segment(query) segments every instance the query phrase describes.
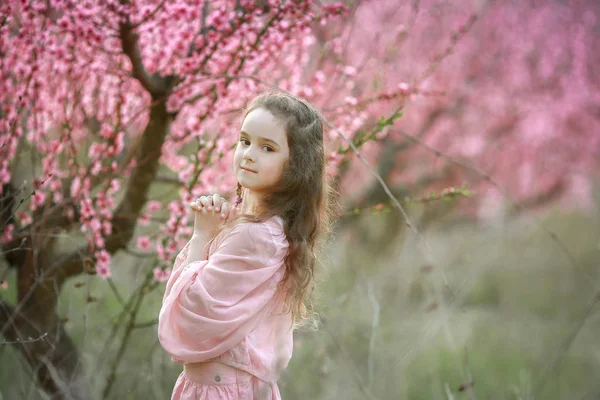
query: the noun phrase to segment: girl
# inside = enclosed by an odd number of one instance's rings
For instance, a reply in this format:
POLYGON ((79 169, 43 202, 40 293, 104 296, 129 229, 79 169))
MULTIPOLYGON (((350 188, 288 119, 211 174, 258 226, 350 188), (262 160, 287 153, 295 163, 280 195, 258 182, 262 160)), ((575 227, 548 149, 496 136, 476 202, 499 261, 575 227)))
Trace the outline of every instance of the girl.
POLYGON ((195 213, 194 234, 177 257, 164 296, 159 318, 158 334, 161 345, 184 368, 175 385, 171 399, 270 399, 281 399, 276 382, 292 356, 293 330, 301 322, 315 319, 311 299, 317 252, 328 229, 333 208, 327 178, 323 139, 323 121, 320 112, 305 101, 287 94, 268 93, 256 97, 246 110, 233 159, 234 172, 237 179, 238 208, 230 206, 217 195, 200 198, 191 205, 195 213))

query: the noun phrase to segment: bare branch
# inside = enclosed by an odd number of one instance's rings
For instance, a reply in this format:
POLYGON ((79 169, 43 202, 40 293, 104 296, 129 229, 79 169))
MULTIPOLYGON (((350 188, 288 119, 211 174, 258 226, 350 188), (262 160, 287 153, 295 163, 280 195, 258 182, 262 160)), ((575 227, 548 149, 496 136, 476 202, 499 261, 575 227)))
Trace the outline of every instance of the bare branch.
POLYGON ((136 23, 137 24, 132 25, 131 29, 136 29, 140 26, 148 21, 153 18, 155 14, 163 8, 166 2, 166 0, 162 0, 160 4, 155 7, 145 18, 136 23))
POLYGON ((566 339, 560 349, 560 352, 548 363, 541 370, 533 386, 535 388, 533 389, 534 399, 536 394, 540 393, 544 386, 550 373, 557 367, 568 351, 570 347, 577 337, 591 314, 594 307, 600 299, 600 292, 596 292, 584 310, 578 324, 577 325, 566 339))
POLYGON ((143 328, 152 327, 158 324, 158 319, 156 319, 142 323, 135 324, 133 327, 133 329, 139 329, 143 328))
POLYGON ((201 17, 199 30, 198 31, 191 42, 188 50, 187 57, 191 57, 194 52, 199 49, 195 49, 195 45, 197 38, 201 35, 206 35, 207 30, 206 23, 206 19, 208 14, 208 10, 209 2, 204 0, 201 17))
MULTIPOLYGON (((149 294, 153 290, 159 285, 154 285, 152 286, 143 286, 130 313, 130 318, 127 324, 126 329, 116 356, 111 365, 111 369, 107 378, 107 383, 104 389, 102 398, 107 398, 115 381, 117 369, 121 361, 135 328, 137 315, 145 295, 149 294)), ((146 283, 150 281, 152 274, 148 273, 145 279, 146 283)))
POLYGON ((373 400, 378 400, 377 399, 363 381, 362 377, 348 354, 344 346, 337 336, 338 332, 333 333, 328 331, 326 331, 329 336, 332 340, 338 349, 340 353, 346 360, 352 371, 354 375, 354 379, 358 387, 368 400, 373 400))
MULTIPOLYGON (((473 172, 478 176, 491 184, 498 189, 498 190, 509 203, 519 210, 526 209, 525 205, 521 202, 512 199, 500 184, 495 181, 489 174, 483 171, 467 161, 448 155, 437 149, 424 143, 421 139, 410 135, 402 131, 399 131, 400 134, 413 141, 417 142, 420 146, 433 153, 437 156, 445 159, 464 168, 469 171, 473 172)), ((570 263, 588 278, 587 281, 596 291, 600 286, 596 281, 579 263, 566 246, 557 236, 554 232, 550 231, 540 219, 534 215, 530 216, 535 220, 537 224, 562 250, 566 254, 570 261, 570 263)))
POLYGON ((367 283, 367 294, 372 306, 373 312, 372 322, 371 327, 371 332, 369 341, 368 360, 367 359, 368 367, 368 387, 371 388, 373 384, 374 370, 373 358, 375 343, 375 339, 379 323, 380 307, 376 297, 374 293, 373 284, 373 280, 369 279, 367 283))
POLYGON ((125 303, 122 297, 118 291, 112 279, 110 278, 107 279, 107 280, 111 289, 112 290, 120 305, 124 308, 125 308, 125 303))
POLYGON ((47 331, 37 338, 30 338, 26 340, 21 340, 18 338, 14 341, 0 341, 0 345, 5 344, 20 344, 31 343, 43 340, 48 336, 48 335, 47 331))

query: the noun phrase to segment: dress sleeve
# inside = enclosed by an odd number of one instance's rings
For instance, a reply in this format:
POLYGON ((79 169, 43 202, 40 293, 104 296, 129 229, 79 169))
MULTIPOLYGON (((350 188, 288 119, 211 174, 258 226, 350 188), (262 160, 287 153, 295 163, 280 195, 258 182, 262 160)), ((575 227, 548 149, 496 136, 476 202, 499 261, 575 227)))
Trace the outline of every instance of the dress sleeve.
POLYGON ((189 248, 191 244, 191 240, 189 240, 182 249, 176 257, 170 275, 166 285, 166 289, 163 297, 163 301, 167 297, 171 290, 174 283, 177 279, 181 272, 183 268, 182 267, 185 263, 189 252, 189 248))
POLYGON ((263 223, 243 223, 236 226, 224 239, 208 260, 196 261, 179 268, 169 281, 159 316, 158 334, 162 347, 179 363, 201 362, 216 357, 237 345, 251 332, 263 315, 267 312, 284 272, 284 258, 287 248, 284 236, 275 234, 272 228, 263 223))

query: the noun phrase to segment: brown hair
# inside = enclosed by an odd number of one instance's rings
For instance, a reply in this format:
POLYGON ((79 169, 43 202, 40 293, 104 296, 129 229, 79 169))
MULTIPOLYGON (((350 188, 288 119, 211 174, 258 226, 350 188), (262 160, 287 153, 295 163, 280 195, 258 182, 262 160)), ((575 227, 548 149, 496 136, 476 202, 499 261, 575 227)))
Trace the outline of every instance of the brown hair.
MULTIPOLYGON (((290 151, 280 182, 264 197, 252 216, 239 215, 241 219, 253 222, 260 222, 277 215, 283 219, 284 231, 289 243, 289 248, 285 260, 285 274, 280 284, 280 289, 287 291, 286 302, 286 313, 291 311, 295 327, 306 321, 316 326, 317 320, 313 302, 315 271, 326 237, 330 230, 334 215, 338 215, 336 192, 331 188, 326 170, 327 164, 323 140, 323 118, 319 110, 306 101, 288 94, 269 92, 260 95, 252 100, 245 111, 244 118, 253 110, 263 108, 282 121, 284 125, 290 151)), ((241 186, 238 182, 237 193, 241 202, 242 193, 241 186)))

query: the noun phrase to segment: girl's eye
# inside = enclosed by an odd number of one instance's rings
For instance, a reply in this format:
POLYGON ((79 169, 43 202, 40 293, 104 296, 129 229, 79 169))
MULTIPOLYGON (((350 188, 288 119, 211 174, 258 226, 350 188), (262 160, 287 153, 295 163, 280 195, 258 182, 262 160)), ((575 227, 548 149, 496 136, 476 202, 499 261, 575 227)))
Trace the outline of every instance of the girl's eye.
POLYGON ((240 142, 244 145, 246 146, 250 144, 250 142, 246 139, 240 139, 240 142))
POLYGON ((275 150, 271 147, 266 145, 262 147, 264 148, 262 149, 266 149, 267 152, 272 152, 275 150))

